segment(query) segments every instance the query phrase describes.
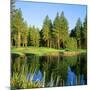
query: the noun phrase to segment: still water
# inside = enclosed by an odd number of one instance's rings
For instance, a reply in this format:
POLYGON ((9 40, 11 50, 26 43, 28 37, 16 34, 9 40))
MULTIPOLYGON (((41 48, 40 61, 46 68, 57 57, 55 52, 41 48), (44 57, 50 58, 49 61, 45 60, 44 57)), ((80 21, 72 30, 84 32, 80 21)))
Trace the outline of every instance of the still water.
POLYGON ((87 83, 87 56, 84 52, 84 54, 82 54, 74 56, 65 56, 61 55, 55 56, 49 55, 49 56, 47 55, 43 56, 39 56, 31 54, 27 54, 24 56, 20 56, 16 54, 12 54, 11 57, 12 61, 11 59, 11 78, 13 77, 16 72, 18 75, 17 79, 18 77, 19 79, 17 80, 24 80, 26 79, 28 81, 32 81, 33 83, 40 82, 41 82, 41 87, 49 87, 64 86, 81 85, 86 85, 87 83), (23 79, 22 75, 26 76, 23 79))

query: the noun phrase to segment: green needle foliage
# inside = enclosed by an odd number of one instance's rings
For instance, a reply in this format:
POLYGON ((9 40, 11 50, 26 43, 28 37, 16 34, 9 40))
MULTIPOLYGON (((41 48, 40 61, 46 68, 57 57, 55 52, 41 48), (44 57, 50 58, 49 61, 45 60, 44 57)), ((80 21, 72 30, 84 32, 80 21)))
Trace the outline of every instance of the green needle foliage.
POLYGON ((14 0, 12 0, 11 7, 12 8, 11 11, 11 45, 15 47, 27 47, 29 46, 40 47, 57 48, 57 49, 64 48, 62 49, 68 48, 72 49, 73 48, 80 48, 82 49, 87 48, 87 15, 85 18, 84 22, 81 22, 80 18, 77 20, 76 25, 70 32, 69 28, 68 24, 69 25, 67 18, 65 16, 63 10, 59 16, 59 12, 58 11, 55 18, 52 22, 48 15, 45 18, 43 22, 43 24, 41 30, 34 26, 28 26, 26 21, 25 21, 23 17, 22 10, 20 9, 16 9, 14 3, 15 3, 14 0))
POLYGON ((50 47, 50 41, 51 37, 50 39, 51 35, 51 24, 52 26, 51 21, 47 15, 46 17, 43 24, 42 31, 42 36, 44 37, 42 37, 46 47, 50 47))

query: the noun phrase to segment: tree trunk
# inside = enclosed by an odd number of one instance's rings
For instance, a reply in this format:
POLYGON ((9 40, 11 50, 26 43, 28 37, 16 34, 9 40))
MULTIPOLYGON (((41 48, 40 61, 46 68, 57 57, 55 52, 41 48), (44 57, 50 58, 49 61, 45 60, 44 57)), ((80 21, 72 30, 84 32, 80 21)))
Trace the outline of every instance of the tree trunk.
POLYGON ((23 48, 24 46, 24 40, 23 42, 23 48))
POLYGON ((79 39, 79 48, 81 48, 81 43, 79 39))
POLYGON ((58 47, 56 48, 60 48, 59 39, 58 40, 58 47))
POLYGON ((25 47, 27 47, 27 43, 25 43, 25 47))
POLYGON ((50 39, 50 49, 52 46, 52 41, 50 39))
POLYGON ((21 42, 21 34, 22 33, 18 32, 17 39, 17 46, 19 49, 21 42))
POLYGON ((49 40, 47 40, 47 47, 49 47, 49 40))
POLYGON ((25 41, 24 39, 25 47, 27 47, 27 36, 25 36, 25 41))

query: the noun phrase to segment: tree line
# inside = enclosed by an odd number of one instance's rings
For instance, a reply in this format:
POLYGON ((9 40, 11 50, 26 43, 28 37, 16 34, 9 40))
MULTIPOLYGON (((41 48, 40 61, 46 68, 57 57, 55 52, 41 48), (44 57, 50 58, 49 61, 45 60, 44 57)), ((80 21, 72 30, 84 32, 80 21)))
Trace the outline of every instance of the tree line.
POLYGON ((14 5, 12 3, 11 16, 11 46, 14 46, 19 48, 20 47, 26 47, 31 46, 38 47, 42 47, 57 48, 57 49, 61 48, 65 49, 63 48, 72 48, 70 49, 77 48, 87 48, 87 16, 85 16, 84 22, 81 22, 80 18, 77 19, 79 20, 77 20, 75 28, 72 29, 70 33, 69 32, 69 24, 67 18, 65 16, 63 10, 59 16, 59 14, 57 11, 56 18, 55 16, 53 23, 51 20, 48 15, 45 18, 43 22, 43 25, 41 31, 40 29, 35 27, 36 26, 28 26, 26 21, 24 20, 21 9, 15 9, 14 5))

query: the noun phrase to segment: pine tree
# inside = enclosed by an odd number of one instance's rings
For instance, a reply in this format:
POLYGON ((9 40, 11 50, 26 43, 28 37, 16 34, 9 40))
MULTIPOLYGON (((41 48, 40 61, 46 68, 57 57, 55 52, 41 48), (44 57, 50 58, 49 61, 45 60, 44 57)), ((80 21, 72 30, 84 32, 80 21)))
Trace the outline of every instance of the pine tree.
POLYGON ((42 31, 42 37, 45 44, 44 46, 49 47, 50 47, 50 40, 51 34, 50 36, 51 26, 51 21, 48 16, 46 16, 43 24, 42 31))
POLYGON ((23 47, 27 47, 27 39, 28 31, 28 27, 26 22, 23 22, 21 34, 21 42, 23 47))
POLYGON ((15 5, 15 0, 11 0, 11 13, 10 11, 11 19, 11 46, 16 46, 16 36, 17 38, 16 34, 16 30, 14 26, 13 17, 14 17, 16 12, 15 5))
POLYGON ((86 15, 84 22, 83 23, 81 35, 81 42, 82 48, 87 48, 87 17, 86 15))
POLYGON ((21 32, 23 24, 23 21, 21 9, 17 9, 12 21, 12 27, 16 34, 17 39, 16 37, 17 42, 16 40, 16 46, 19 47, 21 46, 21 32))
POLYGON ((53 32, 54 38, 53 43, 54 41, 55 46, 53 47, 58 48, 60 48, 60 41, 61 37, 60 26, 60 19, 58 11, 57 14, 54 20, 53 25, 53 32), (55 43, 56 43, 57 44, 55 44, 55 43))
POLYGON ((30 40, 30 46, 39 47, 40 38, 39 29, 37 27, 36 29, 34 25, 32 28, 31 26, 29 30, 30 34, 30 38, 29 36, 30 40))
POLYGON ((70 33, 70 37, 76 37, 76 29, 74 29, 76 28, 72 29, 70 33))
POLYGON ((60 26, 61 38, 61 47, 64 48, 66 47, 66 43, 68 38, 69 38, 68 29, 68 22, 64 15, 64 14, 63 10, 60 16, 60 26))
POLYGON ((79 18, 76 23, 76 34, 77 46, 79 48, 81 48, 81 28, 82 24, 80 18, 79 18))

